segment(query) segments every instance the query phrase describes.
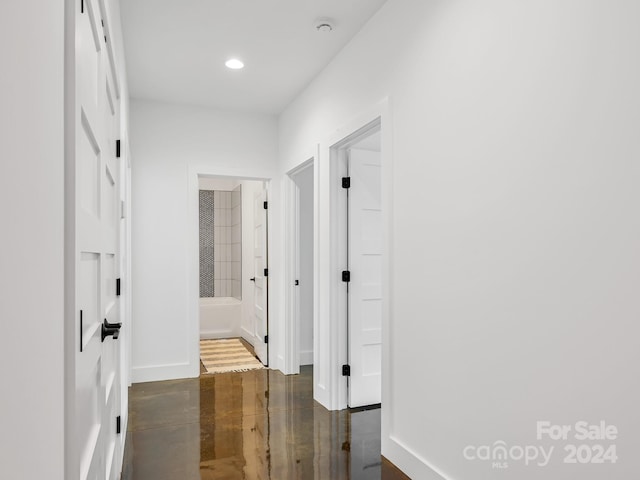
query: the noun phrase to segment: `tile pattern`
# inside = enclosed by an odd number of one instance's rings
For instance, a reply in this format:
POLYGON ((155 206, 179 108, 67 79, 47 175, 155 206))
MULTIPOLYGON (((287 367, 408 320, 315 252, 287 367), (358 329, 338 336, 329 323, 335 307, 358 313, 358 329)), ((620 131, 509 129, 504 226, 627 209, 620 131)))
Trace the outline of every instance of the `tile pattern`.
POLYGON ((216 297, 235 297, 241 300, 241 243, 242 239, 241 230, 241 199, 240 186, 233 191, 214 191, 214 217, 215 221, 214 230, 214 237, 215 241, 214 248, 215 253, 214 260, 214 288, 216 297))
POLYGON ((231 250, 229 255, 230 267, 230 295, 241 301, 241 281, 242 271, 241 267, 242 253, 242 213, 241 184, 231 192, 230 215, 230 220, 229 225, 231 236, 229 245, 231 250))
POLYGON ((242 224, 241 185, 231 191, 199 190, 199 208, 200 230, 199 234, 200 254, 200 297, 234 297, 241 300, 241 286, 242 224))
POLYGON ((247 372, 206 375, 193 379, 134 384, 130 391, 130 412, 122 480, 184 480, 233 479, 258 480, 409 480, 406 476, 380 455, 380 409, 329 411, 313 400, 313 371, 311 366, 302 367, 300 375, 284 376, 280 372, 266 369, 247 372))
POLYGON ((214 215, 215 209, 214 192, 206 190, 199 190, 199 251, 200 285, 200 297, 215 297, 215 281, 214 262, 215 256, 214 215))

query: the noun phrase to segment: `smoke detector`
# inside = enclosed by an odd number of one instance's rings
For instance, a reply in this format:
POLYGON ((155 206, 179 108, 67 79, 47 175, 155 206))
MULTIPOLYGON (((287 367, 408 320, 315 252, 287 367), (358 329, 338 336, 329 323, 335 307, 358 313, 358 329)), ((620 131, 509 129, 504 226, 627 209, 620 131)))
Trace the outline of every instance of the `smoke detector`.
POLYGON ((334 28, 334 23, 331 19, 323 17, 316 20, 315 25, 316 30, 319 32, 324 32, 322 33, 331 32, 334 28))

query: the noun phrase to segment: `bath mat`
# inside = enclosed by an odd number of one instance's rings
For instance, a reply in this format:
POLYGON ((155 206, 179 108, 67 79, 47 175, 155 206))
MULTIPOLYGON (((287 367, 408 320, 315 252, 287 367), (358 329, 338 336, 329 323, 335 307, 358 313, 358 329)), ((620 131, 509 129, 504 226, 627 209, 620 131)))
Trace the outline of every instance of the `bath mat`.
POLYGON ((241 372, 265 368, 260 361, 251 354, 238 338, 228 339, 200 340, 200 352, 201 360, 208 374, 235 372, 241 372))

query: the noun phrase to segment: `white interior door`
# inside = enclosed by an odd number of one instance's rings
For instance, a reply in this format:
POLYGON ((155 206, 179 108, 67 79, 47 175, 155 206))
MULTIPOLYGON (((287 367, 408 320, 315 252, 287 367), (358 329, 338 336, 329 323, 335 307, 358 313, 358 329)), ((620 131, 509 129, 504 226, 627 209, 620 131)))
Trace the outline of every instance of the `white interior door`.
POLYGON ((349 193, 349 214, 348 239, 350 282, 348 286, 349 352, 350 377, 349 382, 349 407, 356 407, 381 403, 381 361, 382 293, 382 233, 381 200, 381 160, 379 152, 351 149, 349 163, 350 188, 349 193))
POLYGON ((268 365, 268 273, 267 250, 267 198, 266 191, 262 190, 255 195, 254 200, 254 307, 255 343, 254 347, 256 354, 263 364, 268 365))
POLYGON ((116 155, 116 141, 119 134, 119 112, 112 58, 107 43, 109 38, 108 21, 104 0, 77 0, 76 5, 76 71, 75 134, 75 298, 77 317, 77 340, 75 346, 75 434, 70 437, 74 439, 78 465, 71 469, 73 478, 98 480, 119 478, 122 464, 122 434, 118 432, 121 400, 119 323, 120 319, 120 304, 116 289, 116 280, 119 276, 120 170, 119 159, 116 155), (105 329, 106 323, 113 325, 105 329))

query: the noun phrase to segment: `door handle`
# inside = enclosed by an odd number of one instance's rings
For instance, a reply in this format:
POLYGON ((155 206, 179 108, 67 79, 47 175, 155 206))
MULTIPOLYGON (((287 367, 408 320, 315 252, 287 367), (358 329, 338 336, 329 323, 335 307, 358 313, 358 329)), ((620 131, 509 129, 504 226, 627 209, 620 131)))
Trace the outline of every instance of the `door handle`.
POLYGON ((254 277, 249 279, 251 280, 249 281, 255 282, 256 278, 254 277))
POLYGON ((122 327, 122 323, 115 323, 113 324, 109 323, 106 319, 104 321, 104 325, 108 328, 114 328, 119 329, 122 327))
POLYGON ((121 326, 121 323, 111 324, 105 319, 102 325, 101 332, 101 338, 103 343, 107 336, 113 336, 113 340, 118 339, 121 326))

